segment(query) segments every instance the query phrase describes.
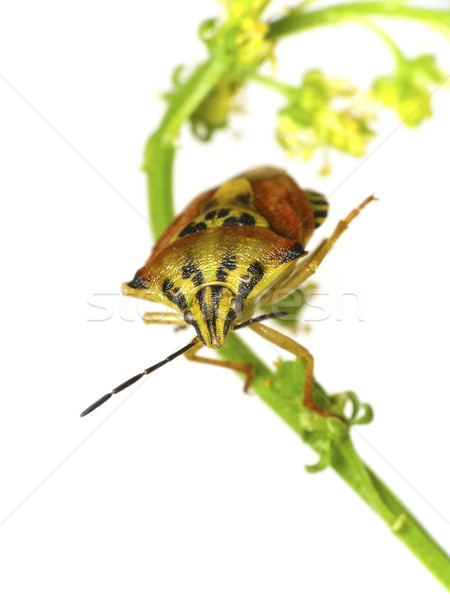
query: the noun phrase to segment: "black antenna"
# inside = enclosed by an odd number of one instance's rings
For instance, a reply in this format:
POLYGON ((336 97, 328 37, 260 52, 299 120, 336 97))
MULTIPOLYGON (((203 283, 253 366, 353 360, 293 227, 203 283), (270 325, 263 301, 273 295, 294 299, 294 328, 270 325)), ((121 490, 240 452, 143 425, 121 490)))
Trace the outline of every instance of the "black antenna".
POLYGON ((244 328, 256 323, 263 321, 270 318, 280 318, 289 314, 285 312, 276 312, 264 314, 237 325, 232 330, 236 330, 244 328))
POLYGON ((95 410, 114 395, 124 390, 136 382, 144 376, 149 374, 181 355, 198 343, 198 338, 194 338, 194 340, 184 347, 167 357, 163 360, 124 382, 115 388, 109 393, 105 395, 91 405, 80 414, 81 418, 95 410))

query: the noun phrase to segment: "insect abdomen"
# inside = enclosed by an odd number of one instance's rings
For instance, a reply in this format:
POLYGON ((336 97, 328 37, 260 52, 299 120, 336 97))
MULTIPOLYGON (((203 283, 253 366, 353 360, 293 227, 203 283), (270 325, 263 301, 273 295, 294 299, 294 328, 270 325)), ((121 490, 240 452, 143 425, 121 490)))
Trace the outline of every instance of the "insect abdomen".
POLYGON ((315 228, 319 227, 325 220, 328 213, 329 205, 326 199, 325 195, 322 194, 313 190, 306 189, 304 191, 310 201, 314 216, 315 228))

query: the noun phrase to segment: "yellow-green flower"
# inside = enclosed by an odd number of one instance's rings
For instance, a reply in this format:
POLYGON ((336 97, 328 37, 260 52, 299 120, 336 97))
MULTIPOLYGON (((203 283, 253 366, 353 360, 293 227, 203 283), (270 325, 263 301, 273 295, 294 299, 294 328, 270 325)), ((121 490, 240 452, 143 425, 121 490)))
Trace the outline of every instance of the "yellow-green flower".
POLYGON ((349 80, 338 78, 329 78, 319 71, 315 70, 306 74, 299 88, 292 88, 288 96, 289 104, 280 111, 277 129, 277 137, 282 146, 292 155, 298 155, 308 160, 318 147, 333 147, 355 156, 363 155, 368 142, 375 133, 369 128, 369 122, 373 117, 357 105, 356 98, 357 90, 349 80))
POLYGON ((274 42, 266 40, 270 25, 261 20, 261 16, 270 0, 222 0, 226 14, 226 20, 214 19, 206 21, 200 26, 199 33, 201 38, 208 46, 211 52, 226 56, 236 72, 244 73, 257 67, 272 56, 274 42))
POLYGON ((372 91, 374 97, 386 106, 394 109, 406 125, 413 127, 418 125, 423 120, 431 116, 431 99, 434 87, 445 80, 446 75, 437 65, 434 57, 430 55, 422 55, 415 59, 409 60, 403 58, 398 61, 396 71, 391 75, 383 76, 376 79, 373 84, 372 91))

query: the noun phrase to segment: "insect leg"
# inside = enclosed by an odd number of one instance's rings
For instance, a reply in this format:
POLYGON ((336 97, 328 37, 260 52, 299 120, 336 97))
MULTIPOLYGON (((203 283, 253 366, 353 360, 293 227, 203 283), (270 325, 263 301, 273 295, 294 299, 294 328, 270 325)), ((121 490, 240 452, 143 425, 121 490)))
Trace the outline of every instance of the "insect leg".
POLYGON ((306 361, 307 365, 303 400, 303 404, 306 408, 324 416, 332 416, 340 418, 337 414, 314 403, 313 392, 313 375, 314 359, 308 350, 292 339, 273 329, 259 323, 255 323, 249 326, 254 331, 270 342, 291 353, 298 358, 306 361))
MULTIPOLYGON (((287 295, 296 289, 310 277, 313 275, 325 257, 342 234, 348 227, 350 223, 368 203, 377 199, 373 194, 367 198, 355 209, 350 212, 344 220, 339 221, 330 238, 326 239, 310 254, 302 261, 300 262, 299 267, 289 279, 283 283, 283 284, 288 291, 287 295)), ((270 296, 267 302, 270 303, 270 296)), ((278 291, 275 288, 274 292, 278 291)))
POLYGON ((145 324, 166 324, 175 325, 179 327, 183 327, 188 326, 182 317, 173 313, 161 312, 147 312, 141 317, 145 324))
POLYGON ((204 347, 201 341, 197 343, 197 344, 187 351, 185 353, 186 358, 190 360, 203 363, 232 369, 243 373, 246 377, 244 387, 244 391, 247 392, 254 376, 254 371, 252 363, 241 363, 224 360, 210 358, 197 356, 197 353, 204 347))

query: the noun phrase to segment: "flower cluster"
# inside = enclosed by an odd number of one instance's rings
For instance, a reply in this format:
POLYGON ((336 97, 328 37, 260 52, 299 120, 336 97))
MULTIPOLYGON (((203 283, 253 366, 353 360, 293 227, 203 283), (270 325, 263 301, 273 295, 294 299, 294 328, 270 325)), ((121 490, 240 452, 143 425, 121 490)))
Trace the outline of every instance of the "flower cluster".
POLYGON ((416 126, 432 115, 431 106, 433 89, 445 80, 445 73, 437 65, 434 57, 430 55, 422 55, 411 60, 401 57, 397 62, 397 67, 393 74, 379 77, 374 81, 372 88, 373 97, 381 102, 386 106, 394 109, 405 124, 412 127, 416 126))
POLYGON ((360 156, 364 154, 368 142, 374 134, 369 123, 374 117, 361 107, 361 102, 358 97, 358 90, 347 79, 326 77, 321 71, 313 70, 306 73, 300 86, 292 89, 288 96, 288 103, 279 113, 277 129, 277 137, 281 145, 292 155, 298 155, 308 160, 317 148, 333 147, 351 155, 360 156))

